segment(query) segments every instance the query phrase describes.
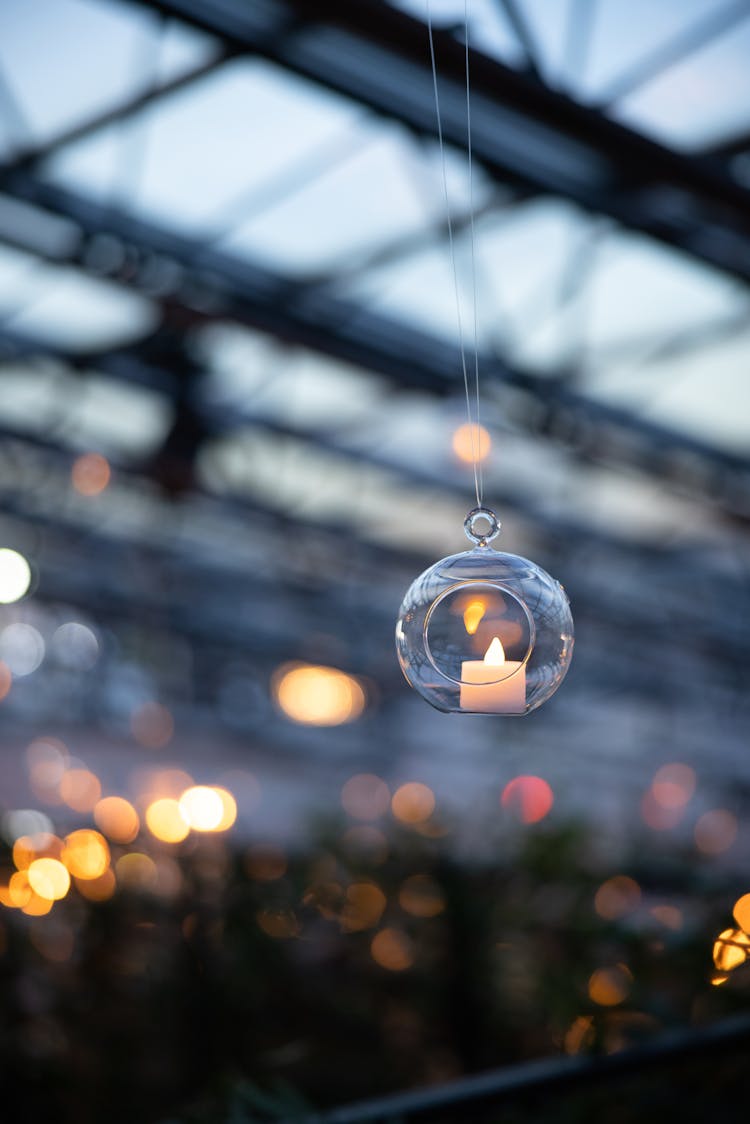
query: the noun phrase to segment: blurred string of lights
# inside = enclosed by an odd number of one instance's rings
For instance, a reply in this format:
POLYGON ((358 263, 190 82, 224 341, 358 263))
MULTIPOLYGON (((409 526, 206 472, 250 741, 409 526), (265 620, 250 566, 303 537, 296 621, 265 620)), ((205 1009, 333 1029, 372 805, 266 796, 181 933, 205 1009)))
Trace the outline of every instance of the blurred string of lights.
POLYGON ((501 525, 493 511, 484 505, 483 463, 492 443, 480 420, 480 385, 473 178, 468 0, 464 0, 465 83, 473 335, 473 394, 469 385, 469 369, 448 181, 430 0, 425 1, 449 253, 451 262, 460 357, 468 422, 454 434, 453 449, 460 460, 472 460, 476 504, 465 518, 464 529, 474 548, 441 560, 417 577, 404 595, 396 626, 396 648, 400 666, 409 685, 435 708, 443 712, 523 716, 540 706, 560 687, 573 654, 574 630, 568 598, 562 586, 533 561, 496 550, 489 545, 500 533, 501 525))

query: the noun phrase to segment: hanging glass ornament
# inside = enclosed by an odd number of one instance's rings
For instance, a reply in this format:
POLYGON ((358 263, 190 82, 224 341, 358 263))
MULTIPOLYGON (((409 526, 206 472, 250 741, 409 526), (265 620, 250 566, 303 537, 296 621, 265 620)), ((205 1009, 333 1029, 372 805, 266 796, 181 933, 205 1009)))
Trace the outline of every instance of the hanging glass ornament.
POLYGON ((468 513, 464 527, 474 549, 442 559, 421 574, 409 588, 402 603, 396 628, 396 646, 400 664, 408 683, 432 705, 443 712, 524 715, 537 708, 558 689, 570 664, 574 642, 574 627, 568 599, 563 587, 538 565, 522 557, 497 551, 489 545, 500 532, 500 525, 493 511, 479 506, 468 513))

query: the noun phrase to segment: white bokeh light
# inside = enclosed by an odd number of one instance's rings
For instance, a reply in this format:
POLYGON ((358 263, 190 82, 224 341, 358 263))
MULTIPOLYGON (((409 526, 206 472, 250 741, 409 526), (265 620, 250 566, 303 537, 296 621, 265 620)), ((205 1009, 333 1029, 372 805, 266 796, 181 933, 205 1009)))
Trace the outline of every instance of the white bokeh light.
POLYGON ((25 558, 19 552, 6 548, 0 548, 0 603, 9 604, 17 601, 25 595, 29 588, 32 576, 31 569, 25 558))

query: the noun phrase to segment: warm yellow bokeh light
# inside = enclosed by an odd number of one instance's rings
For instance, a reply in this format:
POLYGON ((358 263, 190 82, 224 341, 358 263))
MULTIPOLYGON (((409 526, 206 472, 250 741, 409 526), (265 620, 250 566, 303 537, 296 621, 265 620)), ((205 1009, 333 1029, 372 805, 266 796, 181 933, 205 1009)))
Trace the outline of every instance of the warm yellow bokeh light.
POLYGON ((403 882, 399 891, 399 903, 402 909, 413 916, 421 918, 429 918, 439 915, 445 908, 445 899, 441 888, 433 879, 426 875, 413 875, 403 882))
POLYGON ((727 929, 720 934, 714 943, 713 950, 713 956, 715 967, 722 972, 729 972, 745 963, 750 953, 750 937, 740 929, 727 929))
POLYGON ((178 843, 185 839, 189 832, 190 826, 182 811, 178 801, 169 797, 158 799, 150 804, 147 809, 145 818, 148 829, 159 840, 170 843, 178 843))
POLYGON ((184 791, 179 800, 179 808, 183 818, 191 829, 200 832, 208 832, 215 831, 221 822, 224 814, 224 808, 221 798, 215 790, 207 786, 194 786, 184 791))
POLYGON ((93 880, 102 876, 110 865, 110 856, 109 847, 104 837, 98 832, 88 829, 82 829, 73 832, 66 837, 61 859, 72 876, 80 880, 93 880))
POLYGON ((390 805, 391 795, 387 784, 379 777, 373 774, 358 774, 351 777, 342 787, 341 796, 342 805, 347 814, 356 819, 367 821, 376 819, 386 813, 390 805))
POLYGON ((475 634, 486 612, 486 606, 484 601, 478 599, 470 602, 464 611, 463 615, 464 625, 467 633, 471 636, 475 634))
POLYGON ((101 797, 101 784, 97 776, 85 768, 75 768, 65 771, 60 781, 59 791, 64 803, 74 810, 80 812, 91 812, 101 797))
POLYGON ((319 726, 335 726, 355 720, 363 711, 366 700, 365 692, 359 682, 353 677, 335 668, 313 665, 290 664, 282 667, 273 675, 272 685, 273 695, 278 706, 286 716, 296 723, 319 726))
POLYGON ((601 1006, 616 1006, 623 1002, 628 996, 632 981, 632 975, 625 965, 619 964, 613 967, 598 969, 590 977, 588 989, 591 1000, 601 1006))
POLYGON ((393 928, 385 928, 375 935, 370 946, 371 955, 377 964, 390 971, 403 971, 409 969, 414 963, 413 945, 409 937, 403 931, 393 928))
POLYGON ((27 872, 28 881, 31 888, 37 895, 50 901, 60 900, 65 897, 70 887, 70 875, 65 865, 57 859, 45 857, 34 860, 30 865, 27 872))
POLYGON ((607 920, 613 920, 621 918, 637 909, 641 899, 641 891, 637 882, 625 875, 617 875, 605 881, 597 890, 594 901, 595 909, 599 916, 607 920))
POLYGON ((109 464, 105 457, 97 453, 88 453, 80 456, 74 461, 71 471, 71 480, 76 491, 81 495, 88 497, 97 495, 104 491, 110 482, 111 472, 109 464))
POLYGON ((220 799, 222 806, 222 814, 219 822, 214 830, 217 832, 223 832, 229 830, 236 822, 238 810, 236 801, 233 794, 226 788, 222 786, 212 786, 212 790, 220 799))
POLYGON ((93 812, 95 822, 104 835, 114 842, 123 844, 132 842, 136 837, 140 828, 140 821, 137 811, 129 801, 117 796, 105 797, 97 803, 93 812))
POLYGON ((21 599, 27 592, 31 583, 32 575, 30 566, 22 554, 8 548, 0 548, 0 604, 11 604, 21 599))
POLYGON ((454 453, 458 459, 466 463, 472 464, 475 459, 479 462, 486 460, 491 450, 491 440, 490 435, 486 428, 480 425, 465 423, 455 429, 452 440, 452 446, 454 453))
POLYGON ((403 823, 410 824, 424 823, 431 816, 435 808, 435 796, 431 789, 426 785, 419 782, 409 782, 399 787, 394 794, 391 804, 394 817, 403 823))

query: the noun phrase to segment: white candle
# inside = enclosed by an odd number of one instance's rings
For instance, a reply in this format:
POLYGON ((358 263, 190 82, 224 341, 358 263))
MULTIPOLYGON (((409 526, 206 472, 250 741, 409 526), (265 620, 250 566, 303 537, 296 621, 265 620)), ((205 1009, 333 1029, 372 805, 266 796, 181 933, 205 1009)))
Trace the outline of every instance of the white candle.
POLYGON ((462 661, 460 703, 461 710, 488 713, 524 714, 526 706, 526 689, 525 664, 515 661, 507 661, 501 641, 495 636, 482 660, 462 661), (488 682, 496 674, 504 677, 497 682, 488 682))

